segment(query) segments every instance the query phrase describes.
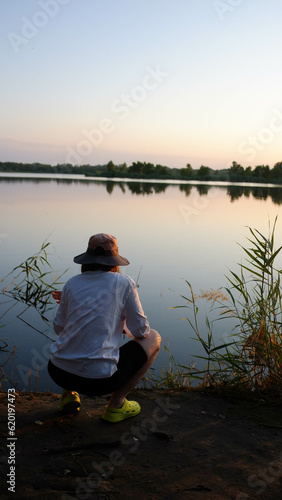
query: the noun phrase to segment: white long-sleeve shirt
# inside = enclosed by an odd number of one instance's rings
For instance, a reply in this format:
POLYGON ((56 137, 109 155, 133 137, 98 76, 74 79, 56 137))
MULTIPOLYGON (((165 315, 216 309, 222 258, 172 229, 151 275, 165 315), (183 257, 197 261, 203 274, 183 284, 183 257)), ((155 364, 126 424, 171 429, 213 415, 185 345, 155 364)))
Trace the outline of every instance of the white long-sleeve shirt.
POLYGON ((54 329, 58 337, 51 347, 51 360, 54 365, 69 372, 88 378, 102 378, 111 376, 115 371, 119 356, 119 344, 125 324, 134 337, 144 337, 148 335, 150 329, 148 321, 143 311, 134 281, 129 276, 118 273, 99 271, 88 271, 72 277, 64 286, 58 310, 53 323, 54 329))

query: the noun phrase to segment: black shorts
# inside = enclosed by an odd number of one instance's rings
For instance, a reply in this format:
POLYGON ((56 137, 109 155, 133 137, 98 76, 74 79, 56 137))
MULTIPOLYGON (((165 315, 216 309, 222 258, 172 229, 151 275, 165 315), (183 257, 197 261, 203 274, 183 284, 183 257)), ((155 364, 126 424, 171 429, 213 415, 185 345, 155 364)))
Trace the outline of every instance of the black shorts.
POLYGON ((123 387, 133 376, 147 361, 147 356, 141 345, 135 341, 129 341, 119 348, 119 360, 117 366, 117 370, 111 377, 96 379, 82 377, 71 373, 59 368, 49 361, 48 366, 49 375, 56 384, 65 389, 89 396, 98 396, 110 394, 123 387))

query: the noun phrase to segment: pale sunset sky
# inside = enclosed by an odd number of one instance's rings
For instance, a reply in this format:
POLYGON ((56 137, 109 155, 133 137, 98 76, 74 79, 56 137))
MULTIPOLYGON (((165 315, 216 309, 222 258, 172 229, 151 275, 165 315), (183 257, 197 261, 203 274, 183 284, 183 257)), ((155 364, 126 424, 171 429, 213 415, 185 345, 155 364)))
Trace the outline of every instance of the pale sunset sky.
POLYGON ((190 163, 194 169, 204 164, 215 169, 228 168, 234 160, 246 167, 267 164, 272 168, 275 163, 282 160, 282 97, 281 92, 282 0, 22 0, 1 1, 1 104, 0 161, 84 164, 127 163, 140 160, 180 168, 190 163))

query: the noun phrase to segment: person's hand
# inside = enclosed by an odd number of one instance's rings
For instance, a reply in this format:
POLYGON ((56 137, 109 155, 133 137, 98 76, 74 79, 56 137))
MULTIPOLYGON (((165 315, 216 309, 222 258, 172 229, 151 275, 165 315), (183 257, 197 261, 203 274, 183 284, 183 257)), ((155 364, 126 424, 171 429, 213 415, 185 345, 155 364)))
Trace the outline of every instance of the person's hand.
POLYGON ((54 299, 55 299, 58 304, 60 303, 61 297, 62 292, 60 291, 54 290, 53 292, 52 290, 52 295, 54 299))

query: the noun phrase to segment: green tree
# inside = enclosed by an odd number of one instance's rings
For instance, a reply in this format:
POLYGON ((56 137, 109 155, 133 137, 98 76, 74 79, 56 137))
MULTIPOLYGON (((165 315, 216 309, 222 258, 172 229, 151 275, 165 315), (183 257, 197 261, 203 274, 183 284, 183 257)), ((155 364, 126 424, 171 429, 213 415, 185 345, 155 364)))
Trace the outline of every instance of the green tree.
POLYGON ((280 180, 282 177, 282 162, 279 162, 274 165, 273 169, 271 169, 270 174, 272 179, 275 179, 280 180))
POLYGON ((191 178, 193 174, 193 170, 192 166, 188 163, 185 168, 181 168, 180 171, 180 173, 181 177, 186 178, 191 178))
POLYGON ((208 177, 210 173, 210 168, 206 166, 204 166, 202 165, 199 169, 198 173, 199 177, 204 178, 204 177, 208 177))
POLYGON ((245 172, 244 173, 245 177, 251 177, 252 175, 252 168, 253 167, 249 166, 245 168, 245 172))
POLYGON ((162 177, 167 176, 168 172, 168 167, 157 164, 155 168, 155 171, 157 175, 158 176, 162 177))
POLYGON ((108 172, 111 173, 115 172, 115 166, 113 162, 114 161, 109 161, 106 167, 108 172))
POLYGON ((143 173, 143 163, 139 161, 135 162, 134 161, 128 169, 129 173, 140 175, 143 173))
POLYGON ((127 165, 128 164, 124 163, 120 166, 120 172, 125 173, 127 170, 127 165))
POLYGON ((228 170, 231 180, 239 180, 243 178, 244 178, 244 167, 243 167, 235 161, 234 162, 233 160, 232 165, 228 170))
POLYGON ((256 178, 262 179, 264 180, 268 180, 270 176, 270 169, 268 165, 259 165, 255 167, 255 168, 252 175, 256 178))
POLYGON ((154 174, 155 168, 153 164, 151 163, 149 163, 137 161, 138 162, 133 162, 132 164, 128 169, 129 173, 134 174, 140 176, 144 175, 145 176, 151 176, 154 174))
POLYGON ((151 163, 146 163, 146 161, 143 165, 143 174, 146 176, 152 176, 154 174, 155 170, 155 166, 151 163))

